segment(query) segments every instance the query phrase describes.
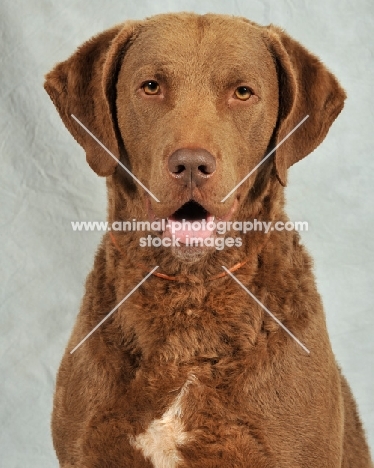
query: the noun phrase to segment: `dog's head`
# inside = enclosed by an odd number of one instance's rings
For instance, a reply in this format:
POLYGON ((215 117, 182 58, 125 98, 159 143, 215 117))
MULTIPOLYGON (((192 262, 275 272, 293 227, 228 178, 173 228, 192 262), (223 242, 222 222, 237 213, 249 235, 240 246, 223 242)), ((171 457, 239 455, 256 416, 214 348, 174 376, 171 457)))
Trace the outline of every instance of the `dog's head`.
MULTIPOLYGON (((127 217, 138 216, 140 208, 151 219, 168 218, 171 224, 180 219, 232 219, 246 202, 261 169, 257 169, 227 198, 228 193, 242 181, 274 147, 280 145, 264 165, 269 168, 265 176, 285 186, 287 169, 312 151, 320 144, 343 105, 345 94, 332 74, 308 51, 275 26, 261 27, 242 18, 216 15, 168 14, 137 22, 127 22, 95 37, 86 43, 68 60, 59 64, 47 76, 45 86, 68 129, 85 150, 88 163, 97 174, 112 177, 125 193, 120 197, 127 206, 127 217), (159 201, 150 196, 73 118, 72 114, 98 138, 159 201), (307 120, 288 138, 284 140, 307 115, 307 120)), ((202 231, 197 235, 211 235, 202 231)))

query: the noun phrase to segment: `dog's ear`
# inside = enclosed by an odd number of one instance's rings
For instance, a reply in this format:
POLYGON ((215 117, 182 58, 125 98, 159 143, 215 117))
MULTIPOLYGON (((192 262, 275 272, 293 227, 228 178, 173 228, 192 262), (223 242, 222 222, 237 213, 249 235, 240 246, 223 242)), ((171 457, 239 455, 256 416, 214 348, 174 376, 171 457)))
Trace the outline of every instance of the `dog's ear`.
POLYGON ((72 114, 110 150, 119 159, 119 145, 115 119, 112 113, 114 111, 116 94, 115 89, 116 80, 125 50, 134 33, 138 22, 127 22, 123 24, 101 33, 85 43, 67 60, 56 65, 54 69, 46 75, 45 88, 57 109, 65 125, 73 136, 86 152, 86 159, 90 166, 98 175, 108 176, 114 173, 118 163, 72 118, 72 114))
POLYGON ((273 55, 276 62, 279 82, 279 110, 275 145, 279 144, 297 125, 305 116, 310 115, 305 122, 276 150, 275 161, 277 176, 282 185, 286 186, 287 174, 287 169, 292 165, 306 156, 316 148, 324 139, 331 125, 343 107, 346 94, 336 79, 318 59, 280 29, 272 25, 267 28, 268 38, 273 55))

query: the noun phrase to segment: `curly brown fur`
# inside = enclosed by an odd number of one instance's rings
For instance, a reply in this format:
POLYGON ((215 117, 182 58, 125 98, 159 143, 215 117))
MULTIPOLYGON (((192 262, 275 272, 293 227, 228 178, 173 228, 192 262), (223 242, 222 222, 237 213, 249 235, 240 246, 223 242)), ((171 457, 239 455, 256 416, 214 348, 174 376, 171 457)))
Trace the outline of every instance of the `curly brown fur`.
MULTIPOLYGON (((206 248, 139 248, 140 232, 115 233, 116 244, 105 234, 98 250, 77 321, 58 373, 52 423, 54 445, 61 467, 108 468, 187 468, 232 467, 281 468, 369 468, 372 463, 349 387, 341 375, 330 346, 322 304, 315 285, 311 260, 295 232, 253 232, 245 235, 241 247, 218 250, 206 248), (246 258, 247 262, 234 274, 310 351, 310 356, 230 277, 211 278, 246 258), (73 354, 69 353, 157 264, 160 271, 179 278, 177 282, 150 276, 94 334, 73 354)), ((275 26, 261 27, 241 17, 186 14, 159 15, 140 22, 127 22, 95 37, 47 75, 46 88, 70 132, 85 149, 88 162, 97 173, 107 177, 109 222, 141 219, 168 217, 191 198, 219 219, 229 215, 234 220, 286 221, 283 191, 288 167, 318 147, 343 105, 345 93, 331 73, 303 47, 275 26), (214 156, 217 166, 213 175, 202 185, 181 185, 166 169, 171 154, 181 148, 202 148, 214 156), (161 201, 157 203, 70 118, 74 113, 161 201), (223 204, 220 200, 309 113, 309 119, 223 204), (141 84, 148 79, 161 82, 162 97, 144 96, 141 84), (253 86, 250 100, 236 103, 233 93, 243 83, 253 86)), ((239 235, 231 230, 225 237, 239 235)))

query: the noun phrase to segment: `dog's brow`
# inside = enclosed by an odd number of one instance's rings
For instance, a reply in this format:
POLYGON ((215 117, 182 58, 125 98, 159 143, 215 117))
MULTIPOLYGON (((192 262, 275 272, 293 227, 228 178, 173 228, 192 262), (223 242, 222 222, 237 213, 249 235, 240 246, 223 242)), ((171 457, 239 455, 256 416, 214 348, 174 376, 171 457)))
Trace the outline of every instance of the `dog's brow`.
POLYGON ((149 64, 141 66, 136 72, 136 76, 148 75, 151 74, 156 75, 158 74, 163 75, 167 75, 175 73, 175 64, 170 63, 158 62, 156 60, 156 62, 149 64))
POLYGON ((236 63, 226 72, 224 70, 220 71, 220 75, 227 81, 231 81, 235 82, 239 80, 246 80, 244 79, 256 80, 257 74, 254 66, 252 66, 248 63, 243 63, 241 66, 236 63))

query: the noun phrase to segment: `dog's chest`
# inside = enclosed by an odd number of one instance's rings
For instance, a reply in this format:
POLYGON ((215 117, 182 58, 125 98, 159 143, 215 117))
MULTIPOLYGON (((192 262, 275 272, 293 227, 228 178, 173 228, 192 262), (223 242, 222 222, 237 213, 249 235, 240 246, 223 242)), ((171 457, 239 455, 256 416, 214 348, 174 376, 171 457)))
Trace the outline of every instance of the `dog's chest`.
POLYGON ((248 300, 248 296, 243 292, 239 290, 234 297, 225 297, 219 290, 217 294, 196 299, 194 304, 189 303, 192 299, 188 297, 177 301, 178 294, 167 295, 164 291, 154 291, 149 293, 149 297, 141 297, 137 303, 129 302, 124 310, 125 323, 124 330, 133 330, 138 348, 141 352, 144 360, 156 359, 165 362, 189 362, 199 357, 232 356, 239 353, 251 355, 255 343, 263 321, 263 312, 258 305, 248 300), (152 303, 153 297, 163 298, 167 296, 168 300, 162 300, 157 304, 152 303), (218 307, 221 303, 226 305, 218 307))
MULTIPOLYGON (((241 386, 245 373, 244 356, 256 358, 253 348, 257 333, 261 326, 261 316, 257 307, 251 304, 248 308, 247 298, 240 295, 234 299, 229 298, 227 310, 219 314, 213 310, 194 304, 193 308, 181 303, 167 309, 163 303, 157 310, 144 301, 137 316, 142 318, 142 327, 137 328, 138 321, 133 324, 144 360, 151 359, 155 362, 164 362, 166 367, 158 375, 160 387, 156 392, 160 395, 164 390, 163 375, 173 374, 165 371, 168 363, 181 363, 182 367, 189 367, 191 373, 176 397, 170 403, 161 416, 152 420, 140 434, 130 438, 131 445, 137 450, 156 468, 178 468, 183 465, 184 457, 191 453, 195 456, 195 446, 204 452, 209 460, 211 447, 206 443, 205 435, 216 431, 221 441, 217 446, 224 452, 235 457, 236 450, 226 447, 226 442, 238 436, 233 428, 236 424, 234 416, 238 411, 237 401, 245 386, 241 386), (143 335, 142 330, 159 329, 159 333, 143 335), (152 310, 153 314, 144 314, 144 310, 152 310), (215 387, 221 382, 221 388, 218 392, 215 387), (162 342, 159 337, 163 335, 165 338, 162 342)), ((248 436, 243 433, 240 437, 244 439, 248 436)), ((238 427, 239 432, 243 431, 243 427, 238 427)), ((148 385, 146 376, 144 386, 148 385)), ((156 383, 152 380, 152 388, 156 383)))
POLYGON ((160 418, 152 421, 144 432, 136 436, 130 438, 131 445, 135 448, 141 451, 144 457, 152 463, 155 468, 177 468, 182 460, 178 448, 188 442, 190 438, 189 434, 185 430, 183 419, 183 403, 190 385, 195 381, 192 375, 186 382, 173 402, 160 418))

